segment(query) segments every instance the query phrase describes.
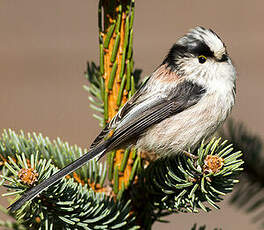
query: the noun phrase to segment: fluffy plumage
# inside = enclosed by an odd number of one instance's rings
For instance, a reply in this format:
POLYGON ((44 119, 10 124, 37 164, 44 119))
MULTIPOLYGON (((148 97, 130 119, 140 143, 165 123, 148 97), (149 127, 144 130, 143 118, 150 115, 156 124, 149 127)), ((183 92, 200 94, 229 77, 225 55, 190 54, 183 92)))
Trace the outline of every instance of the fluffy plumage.
POLYGON ((182 37, 175 43, 162 63, 152 74, 149 78, 123 107, 99 135, 92 144, 89 152, 36 186, 30 189, 17 201, 11 205, 11 211, 17 210, 28 200, 32 199, 45 189, 66 175, 76 170, 89 160, 96 156, 103 156, 106 152, 120 147, 126 145, 135 144, 137 148, 153 152, 161 156, 180 153, 181 151, 196 147, 202 139, 211 136, 224 121, 230 112, 233 105, 234 105, 236 72, 228 55, 224 44, 221 40, 212 30, 208 30, 201 27, 197 27, 182 37))

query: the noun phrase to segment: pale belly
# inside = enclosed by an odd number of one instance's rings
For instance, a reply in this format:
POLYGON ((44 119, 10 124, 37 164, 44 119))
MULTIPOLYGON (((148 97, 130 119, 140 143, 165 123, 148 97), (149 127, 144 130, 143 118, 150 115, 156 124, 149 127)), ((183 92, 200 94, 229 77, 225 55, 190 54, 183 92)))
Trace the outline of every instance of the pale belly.
POLYGON ((184 150, 193 149, 204 139, 206 139, 214 134, 218 127, 222 125, 226 118, 231 108, 227 109, 226 105, 221 106, 221 104, 217 103, 211 103, 216 101, 211 98, 207 98, 207 102, 201 104, 205 106, 197 106, 198 104, 182 112, 164 120, 148 129, 138 140, 136 146, 140 149, 147 151, 155 152, 156 154, 164 156, 167 155, 180 153, 184 150))

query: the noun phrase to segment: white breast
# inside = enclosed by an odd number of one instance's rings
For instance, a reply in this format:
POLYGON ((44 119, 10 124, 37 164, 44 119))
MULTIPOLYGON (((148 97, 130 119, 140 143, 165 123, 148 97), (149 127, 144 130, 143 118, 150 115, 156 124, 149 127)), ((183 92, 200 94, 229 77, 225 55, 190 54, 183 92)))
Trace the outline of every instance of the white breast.
POLYGON ((195 148, 202 140, 207 138, 214 134, 218 127, 221 126, 229 114, 234 103, 234 84, 227 85, 221 80, 217 82, 211 82, 210 88, 207 92, 197 104, 184 111, 164 120, 148 129, 139 139, 137 143, 137 148, 146 150, 147 151, 153 151, 159 155, 175 154, 181 152, 181 151, 195 148))

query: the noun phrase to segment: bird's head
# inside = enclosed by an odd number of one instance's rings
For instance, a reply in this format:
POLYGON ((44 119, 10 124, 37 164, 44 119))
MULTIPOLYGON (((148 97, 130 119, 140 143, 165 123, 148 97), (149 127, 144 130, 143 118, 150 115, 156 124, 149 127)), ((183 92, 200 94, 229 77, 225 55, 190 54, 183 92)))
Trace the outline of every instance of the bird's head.
POLYGON ((170 70, 174 72, 179 76, 199 83, 205 85, 210 81, 217 79, 225 80, 234 82, 236 77, 236 73, 235 69, 227 52, 225 45, 218 35, 210 29, 209 30, 202 27, 196 27, 188 32, 188 33, 179 39, 172 47, 163 62, 170 70))

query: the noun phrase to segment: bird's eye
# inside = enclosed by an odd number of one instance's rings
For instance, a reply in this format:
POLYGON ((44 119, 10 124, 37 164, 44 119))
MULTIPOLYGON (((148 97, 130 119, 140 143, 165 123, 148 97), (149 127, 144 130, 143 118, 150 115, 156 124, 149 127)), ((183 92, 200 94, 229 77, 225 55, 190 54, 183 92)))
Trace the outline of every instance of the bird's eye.
POLYGON ((201 55, 198 57, 199 63, 201 63, 202 64, 206 62, 207 58, 203 55, 201 55))

